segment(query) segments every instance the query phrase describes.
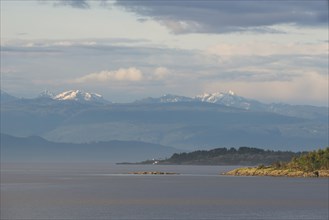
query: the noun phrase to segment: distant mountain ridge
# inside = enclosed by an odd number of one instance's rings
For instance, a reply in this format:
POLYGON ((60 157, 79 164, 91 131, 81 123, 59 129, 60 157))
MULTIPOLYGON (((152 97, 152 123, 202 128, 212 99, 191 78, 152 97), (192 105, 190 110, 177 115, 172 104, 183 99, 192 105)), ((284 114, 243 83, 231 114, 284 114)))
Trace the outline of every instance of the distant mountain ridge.
POLYGON ((130 103, 105 103, 94 101, 92 97, 98 99, 99 97, 75 89, 55 95, 45 91, 42 96, 32 99, 25 99, 17 98, 7 102, 1 102, 1 132, 16 136, 26 136, 37 135, 52 141, 61 142, 86 143, 93 141, 108 141, 112 140, 131 141, 139 141, 173 147, 185 150, 208 149, 214 146, 223 146, 227 147, 248 146, 273 149, 299 150, 299 148, 307 150, 328 145, 328 107, 322 107, 284 104, 266 104, 239 96, 231 91, 224 93, 205 94, 191 98, 183 96, 167 95, 157 98, 148 98, 130 103))
POLYGON ((48 98, 53 99, 56 95, 50 91, 49 90, 45 90, 39 94, 37 98, 48 98))
POLYGON ((269 104, 263 103, 254 99, 245 98, 236 94, 230 90, 226 92, 206 93, 192 97, 180 96, 171 94, 167 94, 157 98, 150 97, 135 101, 135 103, 151 104, 162 103, 174 103, 187 102, 206 103, 210 103, 215 104, 242 109, 250 111, 262 111, 296 117, 311 118, 316 118, 321 115, 328 115, 328 107, 322 107, 307 105, 292 105, 284 103, 271 103, 269 104))
POLYGON ((1 133, 1 161, 17 161, 22 162, 31 161, 35 162, 42 161, 46 162, 57 161, 55 162, 62 161, 71 162, 78 161, 89 162, 87 161, 117 162, 128 161, 132 162, 138 160, 157 158, 164 158, 172 155, 173 153, 180 152, 180 150, 170 147, 163 146, 161 145, 136 141, 120 141, 114 140, 110 141, 78 144, 68 143, 60 143, 49 141, 38 136, 21 137, 17 137, 1 133))
MULTIPOLYGON (((293 105, 285 103, 271 103, 269 104, 263 103, 254 99, 245 98, 236 94, 230 90, 226 92, 206 93, 193 97, 179 96, 181 95, 166 94, 160 97, 150 97, 138 100, 128 104, 147 104, 194 103, 208 103, 241 109, 250 111, 267 112, 288 116, 305 118, 308 119, 313 119, 322 120, 328 117, 328 107, 322 107, 307 105, 293 105)), ((40 93, 36 98, 32 99, 18 98, 7 93, 1 90, 1 103, 13 102, 17 101, 22 102, 35 102, 36 104, 46 102, 43 104, 49 104, 49 100, 61 102, 73 102, 90 105, 105 105, 113 103, 103 98, 103 96, 97 93, 87 92, 80 90, 70 90, 55 94, 47 90, 40 93)))
POLYGON ((72 101, 82 103, 99 103, 106 104, 111 103, 111 102, 103 98, 103 96, 97 93, 87 92, 85 92, 81 90, 70 90, 66 91, 56 94, 48 90, 45 90, 40 93, 36 98, 29 99, 23 98, 18 98, 7 93, 1 90, 1 102, 5 102, 19 100, 19 99, 32 100, 49 99, 57 101, 72 101))
POLYGON ((258 101, 252 99, 248 99, 237 95, 232 91, 230 90, 227 92, 219 92, 210 94, 206 93, 202 95, 195 96, 194 99, 203 102, 207 102, 211 103, 224 105, 226 106, 235 107, 248 110, 251 109, 259 109, 264 107, 264 104, 263 104, 258 101))
POLYGON ((166 94, 158 98, 150 97, 135 101, 137 103, 167 103, 188 102, 204 102, 208 103, 219 104, 227 106, 238 107, 244 109, 249 109, 250 105, 250 102, 255 102, 259 105, 261 103, 255 100, 249 99, 247 99, 236 95, 233 91, 229 90, 228 92, 221 92, 211 93, 213 94, 206 93, 192 97, 181 96, 172 94, 166 94))
POLYGON ((0 97, 1 103, 3 103, 17 100, 18 98, 9 94, 6 92, 2 90, 0 90, 1 98, 0 97))
POLYGON ((110 103, 110 102, 104 99, 102 95, 96 93, 86 92, 79 90, 71 90, 65 91, 56 95, 46 90, 38 96, 41 97, 46 97, 50 98, 54 100, 61 101, 75 101, 83 103, 110 103))
POLYGON ((102 96, 96 93, 93 93, 83 92, 79 90, 70 90, 59 94, 54 97, 55 100, 73 100, 83 102, 83 101, 98 102, 103 102, 105 101, 102 96))
POLYGON ((142 103, 146 104, 159 103, 170 103, 187 102, 191 102, 195 101, 193 98, 182 96, 170 94, 166 94, 162 96, 157 98, 151 97, 145 98, 140 100, 136 100, 135 103, 142 103))
MULTIPOLYGON (((320 108, 324 109, 329 107, 321 107, 309 105, 293 105, 286 103, 274 103, 266 104, 261 102, 254 99, 246 98, 238 95, 230 90, 226 92, 205 93, 191 97, 184 96, 172 94, 166 94, 162 96, 158 97, 149 97, 137 100, 131 103, 147 104, 170 103, 192 102, 209 103, 216 104, 248 110, 265 111, 278 113, 282 113, 288 110, 287 107, 290 106, 296 107, 297 106, 301 107, 302 106, 310 108, 320 108), (280 110, 284 107, 284 111, 280 110)), ((86 92, 81 90, 69 90, 56 94, 48 90, 44 90, 35 98, 46 98, 58 101, 74 101, 82 103, 98 103, 109 104, 112 102, 107 100, 101 95, 97 93, 90 92, 86 92)), ((20 99, 5 92, 1 89, 1 101, 3 102, 12 101, 20 99)))

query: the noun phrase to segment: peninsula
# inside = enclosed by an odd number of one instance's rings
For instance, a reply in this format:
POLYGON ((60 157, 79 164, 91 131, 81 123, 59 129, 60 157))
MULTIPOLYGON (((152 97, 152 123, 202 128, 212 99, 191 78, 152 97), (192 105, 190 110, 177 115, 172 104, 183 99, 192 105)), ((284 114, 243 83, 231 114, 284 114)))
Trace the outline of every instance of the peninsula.
POLYGON ((140 162, 134 163, 118 163, 121 164, 137 164, 141 165, 143 164, 166 165, 232 165, 251 166, 255 166, 261 164, 269 165, 278 161, 289 162, 293 157, 297 157, 303 154, 306 154, 306 152, 277 151, 260 149, 251 147, 240 147, 238 148, 217 148, 210 150, 199 150, 191 152, 175 153, 169 158, 165 159, 158 159, 148 160, 140 162))
POLYGON ((228 172, 222 174, 226 175, 241 176, 276 176, 299 177, 329 177, 329 147, 315 151, 314 151, 301 155, 298 157, 293 157, 290 162, 276 162, 269 166, 260 165, 257 167, 246 167, 238 168, 228 172))

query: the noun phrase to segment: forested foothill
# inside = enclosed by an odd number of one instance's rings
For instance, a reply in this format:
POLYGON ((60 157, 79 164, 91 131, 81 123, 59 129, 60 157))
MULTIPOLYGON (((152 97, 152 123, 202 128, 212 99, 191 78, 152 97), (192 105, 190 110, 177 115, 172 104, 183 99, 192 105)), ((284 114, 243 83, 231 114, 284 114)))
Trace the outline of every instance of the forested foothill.
MULTIPOLYGON (((170 158, 162 160, 156 161, 157 164, 168 164, 191 165, 259 165, 261 164, 268 165, 278 162, 276 161, 286 162, 290 161, 294 157, 296 157, 306 153, 306 152, 279 151, 267 150, 250 147, 240 147, 238 148, 218 148, 210 150, 199 150, 187 153, 177 153, 173 154, 170 158)), ((149 160, 141 163, 148 164, 154 163, 154 160, 149 160)))

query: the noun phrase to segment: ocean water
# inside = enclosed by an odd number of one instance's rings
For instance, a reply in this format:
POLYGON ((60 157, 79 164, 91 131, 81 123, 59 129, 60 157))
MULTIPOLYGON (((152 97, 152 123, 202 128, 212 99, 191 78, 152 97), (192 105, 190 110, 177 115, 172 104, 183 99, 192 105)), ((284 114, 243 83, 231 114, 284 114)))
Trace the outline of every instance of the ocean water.
POLYGON ((184 166, 140 165, 90 164, 1 164, 1 219, 86 219, 90 220, 103 219, 224 219, 240 220, 257 219, 265 220, 288 219, 294 220, 305 219, 328 219, 329 179, 317 178, 256 177, 243 177, 223 176, 219 174, 236 167, 220 166, 184 166), (181 173, 178 175, 132 175, 127 173, 135 171, 160 171, 181 173))

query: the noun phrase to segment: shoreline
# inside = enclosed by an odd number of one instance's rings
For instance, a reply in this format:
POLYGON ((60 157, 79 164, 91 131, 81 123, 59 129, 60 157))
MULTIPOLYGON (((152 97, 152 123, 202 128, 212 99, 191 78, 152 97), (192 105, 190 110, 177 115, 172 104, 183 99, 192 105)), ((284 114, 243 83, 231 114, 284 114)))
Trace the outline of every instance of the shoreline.
POLYGON ((243 168, 238 168, 221 174, 223 175, 236 176, 263 176, 284 177, 302 177, 325 178, 329 178, 329 170, 322 170, 310 171, 310 172, 298 170, 284 169, 277 169, 270 167, 259 168, 257 167, 241 167, 243 168))

